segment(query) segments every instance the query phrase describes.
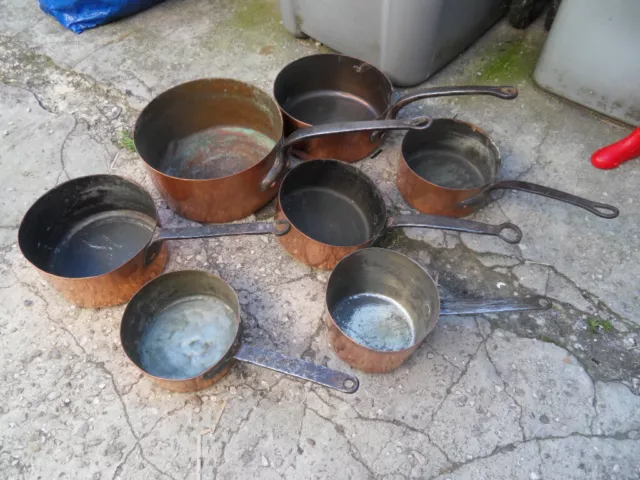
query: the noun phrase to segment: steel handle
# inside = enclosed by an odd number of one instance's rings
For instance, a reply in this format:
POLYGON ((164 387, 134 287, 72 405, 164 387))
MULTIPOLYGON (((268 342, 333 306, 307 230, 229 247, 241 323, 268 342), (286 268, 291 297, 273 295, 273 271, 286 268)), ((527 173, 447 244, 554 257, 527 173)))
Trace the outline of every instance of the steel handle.
POLYGON ((315 138, 339 134, 362 132, 370 131, 374 132, 379 131, 402 130, 423 130, 429 128, 433 121, 430 117, 423 116, 415 118, 398 120, 393 119, 325 124, 297 130, 290 135, 280 143, 273 166, 262 181, 260 187, 262 191, 273 188, 284 171, 287 165, 288 161, 289 150, 297 143, 315 138))
POLYGON ((145 260, 146 264, 151 263, 159 253, 162 242, 168 240, 177 240, 203 238, 210 238, 226 236, 253 235, 272 234, 278 236, 288 233, 291 227, 289 222, 285 220, 277 220, 273 222, 256 222, 225 224, 210 224, 194 227, 170 228, 157 228, 151 241, 147 247, 146 251, 145 260))
POLYGON ((611 145, 602 148, 596 151, 592 156, 592 164, 596 167, 602 169, 613 169, 625 162, 640 156, 640 128, 636 128, 629 136, 611 145))
POLYGON ((436 97, 447 96, 470 95, 488 95, 507 100, 515 99, 518 95, 518 89, 511 86, 454 86, 452 87, 432 87, 413 90, 408 94, 399 98, 390 108, 388 113, 387 118, 396 118, 400 110, 409 104, 419 100, 436 97))
POLYGON ((235 359, 244 362, 273 370, 291 376, 316 383, 344 393, 355 393, 359 387, 359 381, 357 377, 303 360, 286 356, 279 353, 242 344, 234 355, 235 359))
POLYGON ((618 208, 607 204, 596 202, 580 197, 558 190, 537 184, 521 181, 512 180, 499 182, 494 184, 479 194, 459 204, 463 207, 474 205, 485 201, 487 195, 490 191, 506 189, 517 190, 531 193, 543 196, 574 205, 584 209, 602 218, 611 219, 618 217, 619 213, 618 208))
POLYGON ((522 237, 522 232, 518 226, 508 222, 497 225, 493 225, 462 219, 434 215, 420 214, 410 214, 406 215, 400 215, 391 217, 388 221, 387 228, 410 227, 416 227, 448 230, 487 235, 496 236, 508 243, 515 244, 519 243, 522 237))
POLYGON ((476 314, 517 311, 542 310, 547 310, 551 308, 553 302, 548 297, 540 296, 535 296, 529 298, 517 299, 516 298, 487 300, 479 299, 441 299, 440 310, 440 315, 463 315, 467 314, 471 315, 476 314))

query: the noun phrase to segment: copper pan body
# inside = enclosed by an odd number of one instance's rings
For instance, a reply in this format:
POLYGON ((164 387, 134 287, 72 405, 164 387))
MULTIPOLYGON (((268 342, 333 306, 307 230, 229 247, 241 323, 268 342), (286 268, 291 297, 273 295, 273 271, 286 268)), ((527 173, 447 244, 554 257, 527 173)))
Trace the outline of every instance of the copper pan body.
MULTIPOLYGON (((242 330, 239 301, 235 292, 220 277, 202 272, 183 270, 165 274, 141 287, 124 311, 120 329, 121 344, 126 355, 141 373, 164 389, 175 392, 184 393, 203 390, 222 380, 229 372, 235 363, 234 352, 239 348, 242 330), (146 317, 152 317, 173 299, 180 299, 182 295, 197 294, 208 295, 216 291, 233 312, 232 318, 236 329, 235 334, 229 338, 230 344, 222 358, 209 367, 203 372, 189 378, 170 378, 151 373, 143 366, 141 359, 141 344, 148 329, 146 317)), ((203 340, 194 333, 190 340, 196 345, 202 344, 203 340)), ((214 336, 203 338, 207 343, 218 338, 214 336)), ((180 335, 178 326, 173 335, 180 335)))
POLYGON ((168 260, 168 248, 165 242, 156 258, 149 264, 145 266, 145 255, 142 251, 134 258, 115 270, 103 275, 89 278, 65 278, 48 273, 38 268, 39 273, 58 290, 61 295, 69 302, 84 308, 98 308, 124 304, 146 283, 160 274, 164 269, 168 260))
POLYGON ((327 269, 333 269, 341 259, 357 250, 365 248, 372 243, 372 240, 356 246, 336 246, 317 241, 306 235, 291 222, 283 211, 278 201, 276 219, 287 220, 291 226, 290 230, 287 234, 277 237, 283 248, 292 256, 298 260, 314 268, 327 269))
POLYGON ((266 205, 277 194, 277 185, 262 191, 259 184, 274 164, 278 144, 283 134, 283 122, 278 106, 268 94, 253 86, 233 79, 202 79, 179 85, 159 95, 141 113, 136 123, 134 134, 136 148, 156 187, 171 209, 183 217, 205 223, 217 223, 233 221, 246 217, 266 205))
POLYGON ((78 306, 88 308, 106 307, 126 303, 141 286, 162 272, 168 260, 168 249, 165 243, 159 245, 158 253, 152 257, 147 256, 147 248, 158 225, 156 208, 151 197, 140 185, 115 175, 93 175, 70 180, 47 192, 32 205, 23 218, 18 233, 19 246, 23 255, 49 283, 53 285, 65 299, 78 306))
MULTIPOLYGON (((285 125, 285 136, 299 129, 309 127, 313 124, 304 122, 287 111, 286 98, 298 93, 298 89, 319 88, 335 91, 338 97, 342 96, 346 99, 358 97, 366 99, 370 103, 360 111, 338 114, 331 121, 381 120, 387 118, 388 109, 391 105, 393 86, 387 77, 376 68, 360 60, 343 55, 321 54, 301 58, 287 65, 278 75, 274 83, 274 96, 281 110, 285 125), (353 68, 358 69, 359 75, 353 76, 353 68)), ((345 162, 352 163, 371 156, 382 143, 383 135, 373 135, 368 132, 335 135, 327 138, 309 140, 296 145, 295 150, 301 151, 309 158, 321 158, 338 159, 345 162)))
MULTIPOLYGON (((423 344, 426 338, 436 325, 440 310, 440 299, 436 284, 422 267, 402 254, 391 250, 376 248, 367 248, 344 258, 331 274, 327 283, 326 294, 327 321, 330 342, 338 357, 354 368, 369 373, 386 373, 398 368, 423 344), (412 303, 415 310, 414 329, 414 338, 408 346, 387 351, 371 348, 357 341, 341 328, 339 322, 334 316, 339 314, 341 302, 355 295, 362 294, 391 294, 401 302, 412 303)), ((385 319, 386 313, 369 311, 367 321, 369 323, 372 315, 385 319)), ((385 335, 389 335, 389 331, 384 330, 385 335)))
POLYGON ((472 124, 458 120, 444 119, 436 119, 431 127, 433 137, 429 135, 414 135, 409 138, 405 136, 402 145, 402 153, 399 160, 396 180, 397 186, 401 194, 407 202, 422 213, 454 217, 463 217, 469 215, 482 206, 481 202, 461 206, 461 203, 483 192, 494 180, 500 167, 501 159, 500 153, 497 147, 484 131, 472 124), (471 139, 477 142, 475 148, 481 145, 484 152, 470 151, 470 155, 487 159, 483 166, 485 171, 481 172, 487 179, 482 185, 474 188, 449 188, 438 185, 427 180, 418 174, 410 165, 412 155, 420 154, 422 141, 426 145, 430 138, 437 138, 439 129, 451 130, 457 127, 463 132, 460 137, 464 142, 464 137, 470 128, 472 135, 471 139))
MULTIPOLYGON (((385 228, 387 217, 386 207, 383 200, 373 182, 355 167, 346 165, 342 162, 335 160, 323 160, 317 159, 311 162, 302 162, 288 172, 282 180, 278 196, 276 217, 280 220, 286 220, 290 225, 290 231, 286 234, 277 237, 284 249, 297 260, 315 268, 332 269, 346 256, 356 251, 367 247, 375 241, 385 228), (355 188, 368 198, 372 205, 370 215, 377 218, 376 229, 371 232, 369 238, 359 244, 337 245, 326 243, 315 239, 308 235, 297 225, 297 221, 286 214, 282 206, 285 199, 292 198, 315 182, 320 177, 326 178, 321 182, 323 187, 339 193, 345 189, 345 182, 351 188, 355 188)), ((303 200, 301 209, 304 219, 314 222, 313 207, 309 208, 309 203, 303 200)), ((319 220, 327 225, 333 222, 325 215, 319 220)), ((297 205, 299 201, 294 201, 292 205, 297 205)))
POLYGON ((328 313, 327 318, 327 323, 329 331, 329 340, 338 357, 353 368, 368 373, 386 373, 395 370, 405 362, 421 345, 416 345, 410 348, 396 352, 383 352, 374 350, 355 342, 344 333, 338 326, 332 316, 328 313))

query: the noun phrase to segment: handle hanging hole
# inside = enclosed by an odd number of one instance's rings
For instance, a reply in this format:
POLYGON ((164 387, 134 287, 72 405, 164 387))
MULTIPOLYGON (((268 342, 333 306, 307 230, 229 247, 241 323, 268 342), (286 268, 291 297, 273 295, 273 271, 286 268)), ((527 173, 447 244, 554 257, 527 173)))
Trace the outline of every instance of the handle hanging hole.
POLYGON ((499 230, 498 237, 510 244, 516 244, 520 242, 522 238, 522 231, 517 225, 507 222, 498 226, 499 230))
POLYGON ((605 204, 598 203, 594 203, 591 211, 602 218, 611 219, 615 218, 619 216, 619 209, 613 206, 605 204))
POLYGON ((279 236, 281 236, 287 234, 290 230, 291 226, 288 220, 280 219, 274 222, 274 235, 279 236))
POLYGON ((343 382, 342 384, 345 390, 349 393, 354 393, 358 388, 359 384, 357 380, 358 379, 350 378, 346 378, 343 382))
POLYGON ((551 301, 547 298, 540 298, 538 301, 538 303, 541 307, 545 309, 549 309, 552 305, 551 301))

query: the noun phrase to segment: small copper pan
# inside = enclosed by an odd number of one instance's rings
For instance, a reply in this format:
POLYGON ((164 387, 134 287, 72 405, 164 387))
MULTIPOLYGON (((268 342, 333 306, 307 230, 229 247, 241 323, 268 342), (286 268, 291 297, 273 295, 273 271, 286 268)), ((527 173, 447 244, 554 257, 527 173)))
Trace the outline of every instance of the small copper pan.
POLYGON ((433 329, 441 315, 469 315, 500 312, 549 309, 552 304, 550 299, 542 297, 483 300, 468 299, 440 300, 437 285, 424 268, 401 253, 386 249, 368 248, 349 255, 340 262, 331 274, 326 288, 326 300, 330 341, 338 356, 352 367, 368 373, 385 373, 399 367, 419 348, 433 329))
POLYGON ((232 79, 202 79, 179 85, 164 92, 150 102, 141 113, 137 120, 134 132, 135 146, 157 188, 171 209, 186 218, 205 223, 218 223, 239 220, 265 206, 277 193, 276 178, 261 184, 279 156, 287 154, 281 150, 291 147, 292 143, 318 137, 319 142, 337 133, 365 131, 374 129, 382 131, 400 129, 429 128, 430 118, 419 122, 403 120, 391 120, 376 122, 356 122, 328 125, 306 129, 302 135, 288 143, 283 142, 283 122, 277 103, 266 93, 251 85, 232 79))
POLYGON ((218 276, 202 271, 187 270, 164 274, 146 284, 131 300, 124 312, 121 325, 121 342, 126 355, 142 372, 165 389, 180 392, 188 392, 205 389, 222 379, 236 361, 245 362, 319 384, 344 393, 354 393, 360 387, 357 377, 306 361, 245 344, 241 340, 241 316, 239 300, 234 290, 218 276))
POLYGON ((537 184, 515 180, 497 181, 501 164, 500 153, 496 145, 484 131, 472 124, 452 119, 436 119, 426 132, 410 132, 404 137, 397 175, 397 186, 406 201, 418 210, 424 213, 454 217, 462 217, 470 214, 491 200, 490 192, 503 189, 518 190, 544 196, 580 207, 602 218, 612 219, 619 215, 619 210, 614 206, 592 201, 564 192, 537 184))
MULTIPOLYGON (((417 88, 394 100, 394 90, 391 82, 385 74, 370 63, 341 54, 318 54, 300 58, 290 63, 281 70, 275 79, 273 93, 285 119, 285 136, 299 129, 330 123, 382 119, 395 119, 401 109, 415 101, 435 97, 456 95, 488 95, 503 99, 515 99, 518 94, 517 88, 506 86, 464 86, 417 88)), ((368 157, 382 145, 382 134, 351 133, 306 141, 295 147, 311 158, 329 158, 352 162, 368 157)))

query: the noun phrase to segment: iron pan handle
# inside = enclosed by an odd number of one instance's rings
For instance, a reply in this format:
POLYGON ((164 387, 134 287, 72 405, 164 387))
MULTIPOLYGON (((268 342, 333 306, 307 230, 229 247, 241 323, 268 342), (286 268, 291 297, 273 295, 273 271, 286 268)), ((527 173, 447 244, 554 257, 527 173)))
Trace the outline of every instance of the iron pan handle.
POLYGON ((355 393, 359 387, 359 381, 357 377, 300 359, 291 357, 275 352, 243 344, 234 354, 235 359, 241 361, 276 371, 291 376, 316 383, 344 393, 355 393))
POLYGON ((497 225, 492 225, 469 220, 433 215, 421 214, 409 214, 390 217, 387 223, 387 228, 410 227, 416 227, 438 229, 456 231, 486 235, 496 236, 508 243, 515 244, 519 243, 522 237, 522 232, 518 226, 508 222, 497 225), (510 236, 507 232, 511 232, 510 236))
POLYGON ((413 102, 424 99, 444 96, 483 95, 488 95, 507 100, 515 99, 518 95, 518 89, 511 86, 453 86, 451 87, 431 87, 412 90, 410 93, 399 98, 388 110, 387 118, 396 118, 401 109, 413 102))
POLYGON ((542 310, 547 310, 551 308, 553 302, 548 297, 540 296, 534 296, 529 298, 521 299, 510 298, 506 299, 494 299, 490 300, 482 299, 441 299, 440 311, 440 315, 470 315, 488 313, 515 311, 542 310))
POLYGON ((496 190, 502 190, 506 189, 517 190, 535 194, 543 196, 574 205, 584 209, 602 218, 611 219, 618 217, 619 213, 619 209, 611 205, 596 202, 561 191, 534 183, 514 180, 509 180, 494 183, 478 194, 458 204, 463 208, 476 207, 488 201, 490 192, 496 190))
POLYGON ((145 255, 145 265, 151 263, 159 253, 162 242, 166 240, 175 240, 205 238, 212 238, 226 236, 255 235, 272 234, 278 236, 285 235, 290 231, 291 225, 287 220, 277 220, 273 222, 256 222, 240 223, 218 224, 210 224, 194 227, 170 228, 157 228, 151 241, 147 247, 145 255))

